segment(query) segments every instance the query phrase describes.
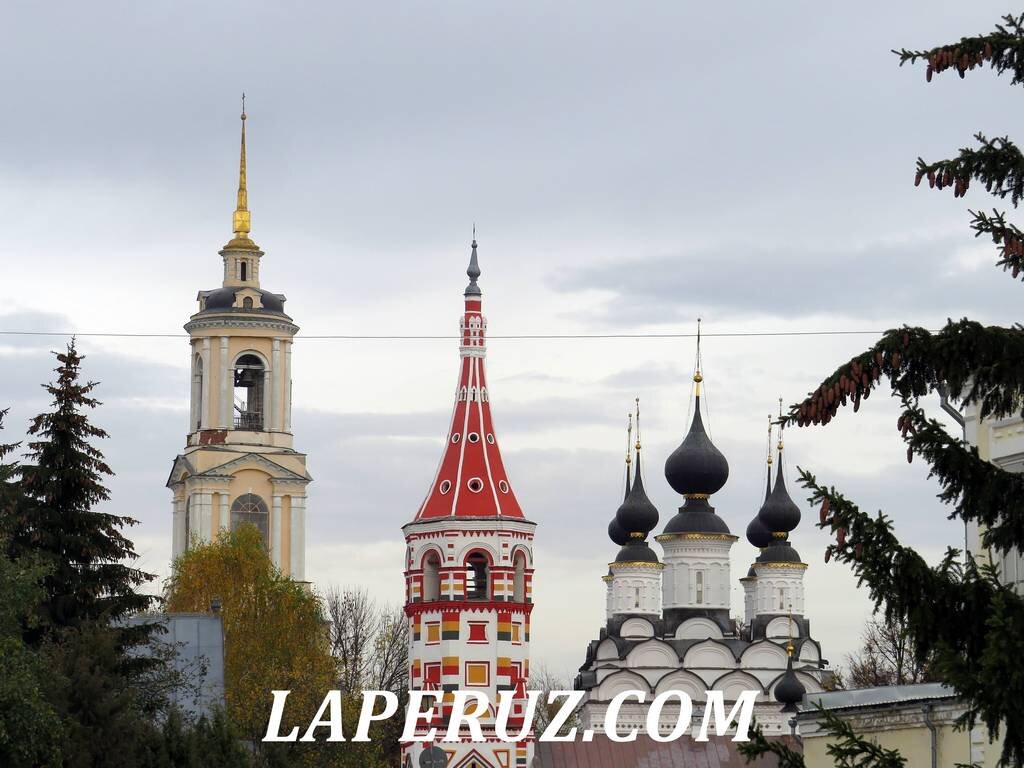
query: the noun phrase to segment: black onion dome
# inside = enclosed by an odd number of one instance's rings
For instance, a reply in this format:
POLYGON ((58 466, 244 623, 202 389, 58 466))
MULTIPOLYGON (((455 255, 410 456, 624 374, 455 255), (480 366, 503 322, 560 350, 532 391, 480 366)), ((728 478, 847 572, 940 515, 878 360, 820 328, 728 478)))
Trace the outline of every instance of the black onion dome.
POLYGON ((620 546, 624 546, 629 540, 629 535, 618 523, 617 519, 613 518, 609 524, 608 529, 608 535, 612 542, 620 546))
POLYGON ((778 471, 774 487, 758 514, 759 519, 770 532, 777 533, 787 533, 796 528, 800 521, 801 515, 800 511, 789 495, 785 485, 782 463, 780 456, 778 471))
POLYGON ((706 498, 690 498, 686 499, 684 504, 667 524, 664 530, 664 534, 677 534, 694 533, 731 535, 727 522, 716 514, 706 498))
POLYGON ((621 549, 615 559, 616 563, 636 562, 653 563, 659 563, 657 555, 647 542, 639 539, 633 538, 621 549))
POLYGON ((758 562, 775 563, 801 563, 801 557, 788 541, 775 538, 772 546, 766 547, 757 559, 758 562))
POLYGON ((725 456, 714 446, 706 432, 702 420, 700 408, 700 395, 695 398, 696 407, 693 420, 689 431, 683 441, 667 459, 665 465, 665 476, 669 484, 676 492, 684 495, 691 494, 713 494, 723 487, 729 477, 729 467, 725 456))
MULTIPOLYGON (((771 531, 766 528, 760 518, 760 509, 746 529, 746 537, 749 543, 760 549, 770 546, 773 539, 771 535, 771 531)), ((766 483, 765 501, 762 505, 762 510, 771 493, 771 487, 770 466, 766 483)))
POLYGON ((748 525, 746 532, 746 537, 749 543, 755 547, 762 549, 771 545, 773 540, 772 533, 764 525, 761 521, 759 516, 755 516, 748 525))
POLYGON ((258 309, 254 308, 246 311, 284 313, 284 296, 249 287, 224 287, 211 291, 206 295, 203 311, 220 310, 239 310, 234 305, 237 292, 241 290, 255 290, 260 294, 262 307, 258 309))
POLYGON ((631 489, 616 514, 615 520, 620 528, 628 534, 639 533, 645 536, 656 527, 659 519, 659 512, 646 495, 642 481, 640 455, 639 449, 636 454, 636 463, 634 479, 631 489))
POLYGON ((804 699, 806 690, 793 671, 792 656, 789 656, 786 672, 775 688, 775 699, 784 705, 783 711, 791 712, 796 710, 796 704, 804 699))

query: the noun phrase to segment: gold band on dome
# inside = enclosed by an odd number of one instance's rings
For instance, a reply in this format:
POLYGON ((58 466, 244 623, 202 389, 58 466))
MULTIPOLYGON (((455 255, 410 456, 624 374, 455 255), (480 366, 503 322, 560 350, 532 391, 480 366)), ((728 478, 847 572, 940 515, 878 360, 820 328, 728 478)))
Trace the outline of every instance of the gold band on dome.
POLYGON ((665 566, 661 563, 653 563, 645 561, 626 561, 622 562, 617 562, 609 563, 609 568, 614 571, 617 567, 634 567, 654 569, 659 570, 664 569, 665 566))
POLYGON ((788 532, 772 532, 772 538, 786 539, 788 536, 788 532))
POLYGON ((656 536, 655 540, 659 542, 668 541, 679 539, 702 540, 737 541, 739 537, 731 534, 707 533, 669 533, 656 536))
POLYGON ((601 580, 607 583, 608 582, 612 581, 612 576, 608 575, 604 575, 606 576, 601 577, 601 580))
POLYGON ((710 498, 710 494, 706 493, 690 493, 688 494, 684 494, 684 498, 689 499, 701 500, 705 500, 710 498))
POLYGON ((805 563, 793 562, 776 562, 759 562, 754 564, 755 567, 762 566, 774 568, 784 568, 788 567, 790 568, 805 569, 809 566, 805 563))
POLYGON ((628 536, 632 539, 640 539, 642 540, 646 535, 642 532, 631 532, 628 536))

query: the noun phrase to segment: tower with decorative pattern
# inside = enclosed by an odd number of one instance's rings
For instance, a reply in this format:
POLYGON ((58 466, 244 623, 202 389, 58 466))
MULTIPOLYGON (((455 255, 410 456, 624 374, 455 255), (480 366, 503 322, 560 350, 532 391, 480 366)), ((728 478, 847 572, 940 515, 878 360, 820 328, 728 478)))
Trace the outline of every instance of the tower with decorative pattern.
MULTIPOLYGON (((523 731, 526 682, 529 676, 530 615, 532 610, 533 542, 535 524, 525 518, 507 477, 494 426, 485 369, 486 323, 482 310, 477 243, 474 236, 460 328, 460 368, 453 411, 439 467, 428 493, 413 520, 402 528, 407 542, 405 566, 406 594, 405 612, 410 626, 410 687, 414 690, 435 690, 445 692, 432 720, 422 724, 421 733, 432 727, 439 731, 433 745, 448 753, 447 768, 526 768, 532 759, 532 735, 527 729, 521 741, 510 744, 495 738, 494 719, 499 692, 512 690, 515 700, 507 731, 512 734, 523 731), (470 742, 468 731, 459 743, 441 742, 452 712, 453 692, 459 689, 486 693, 492 708, 482 719, 484 742, 470 742)), ((403 744, 403 765, 416 766, 429 741, 403 744)))

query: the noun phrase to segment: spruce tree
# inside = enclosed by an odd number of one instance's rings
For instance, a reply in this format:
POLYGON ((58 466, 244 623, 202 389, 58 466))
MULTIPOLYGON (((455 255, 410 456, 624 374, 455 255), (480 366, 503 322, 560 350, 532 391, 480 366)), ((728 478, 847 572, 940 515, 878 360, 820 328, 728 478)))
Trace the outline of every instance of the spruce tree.
MULTIPOLYGON (((46 633, 77 627, 88 621, 113 622, 149 607, 152 598, 138 593, 135 589, 155 577, 131 566, 137 558, 132 542, 122 534, 122 528, 136 524, 136 520, 96 509, 110 498, 103 480, 113 474, 93 441, 105 438, 107 433, 90 422, 88 412, 100 404, 91 394, 97 383, 79 381, 82 358, 73 339, 64 353, 57 353, 56 381, 44 387, 52 397, 52 410, 39 415, 31 421, 26 461, 18 468, 19 497, 12 514, 10 554, 16 559, 29 555, 41 557, 49 572, 44 581, 44 598, 41 612, 42 628, 26 628, 26 636, 35 643, 46 633)), ((126 645, 149 635, 147 627, 123 630, 126 645)))
MULTIPOLYGON (((886 380, 903 407, 896 426, 906 446, 908 460, 923 458, 941 487, 939 498, 951 506, 950 517, 980 524, 982 546, 998 553, 1024 548, 1024 475, 1006 471, 981 459, 976 448, 950 433, 920 406, 923 396, 944 392, 989 420, 1024 415, 1024 328, 1019 323, 1008 327, 988 326, 963 318, 933 333, 925 328, 906 326, 888 331, 873 347, 841 365, 787 415, 785 424, 827 425, 844 405, 856 410, 886 380)), ((1004 735, 1003 765, 1022 765, 1024 757, 1024 599, 999 581, 996 570, 950 548, 940 564, 931 568, 917 552, 897 539, 887 516, 870 514, 802 468, 801 477, 813 504, 820 505, 820 526, 835 535, 824 557, 850 566, 888 621, 903 623, 913 638, 919 663, 930 658, 939 677, 953 686, 968 709, 962 724, 969 727, 980 721, 994 734, 1004 735)), ((975 146, 961 149, 954 158, 929 162, 918 158, 915 181, 963 198, 973 181, 979 181, 989 193, 1016 208, 1024 196, 1024 155, 1008 137, 991 139, 978 132, 975 146)), ((937 74, 956 72, 961 77, 987 66, 1000 75, 1010 73, 1012 85, 1024 85, 1024 18, 1008 16, 990 33, 920 51, 896 50, 902 64, 925 63, 928 82, 937 74)), ((969 210, 974 235, 990 238, 997 250, 996 264, 1017 280, 1024 269, 1024 233, 1002 211, 969 210)), ((867 743, 848 731, 834 731, 865 767, 894 764, 871 752, 867 743)), ((746 751, 750 754, 780 751, 758 738, 746 751)))

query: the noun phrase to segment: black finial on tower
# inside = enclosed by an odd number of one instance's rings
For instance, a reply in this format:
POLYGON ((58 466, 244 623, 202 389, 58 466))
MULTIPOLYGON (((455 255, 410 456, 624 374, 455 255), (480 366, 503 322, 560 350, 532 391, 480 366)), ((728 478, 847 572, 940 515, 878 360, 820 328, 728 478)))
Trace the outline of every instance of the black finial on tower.
POLYGON ((480 296, 482 293, 477 283, 478 278, 481 274, 478 261, 477 248, 477 243, 475 233, 475 222, 473 228, 473 237, 471 247, 471 253, 470 262, 466 272, 470 280, 464 294, 466 296, 480 296))

